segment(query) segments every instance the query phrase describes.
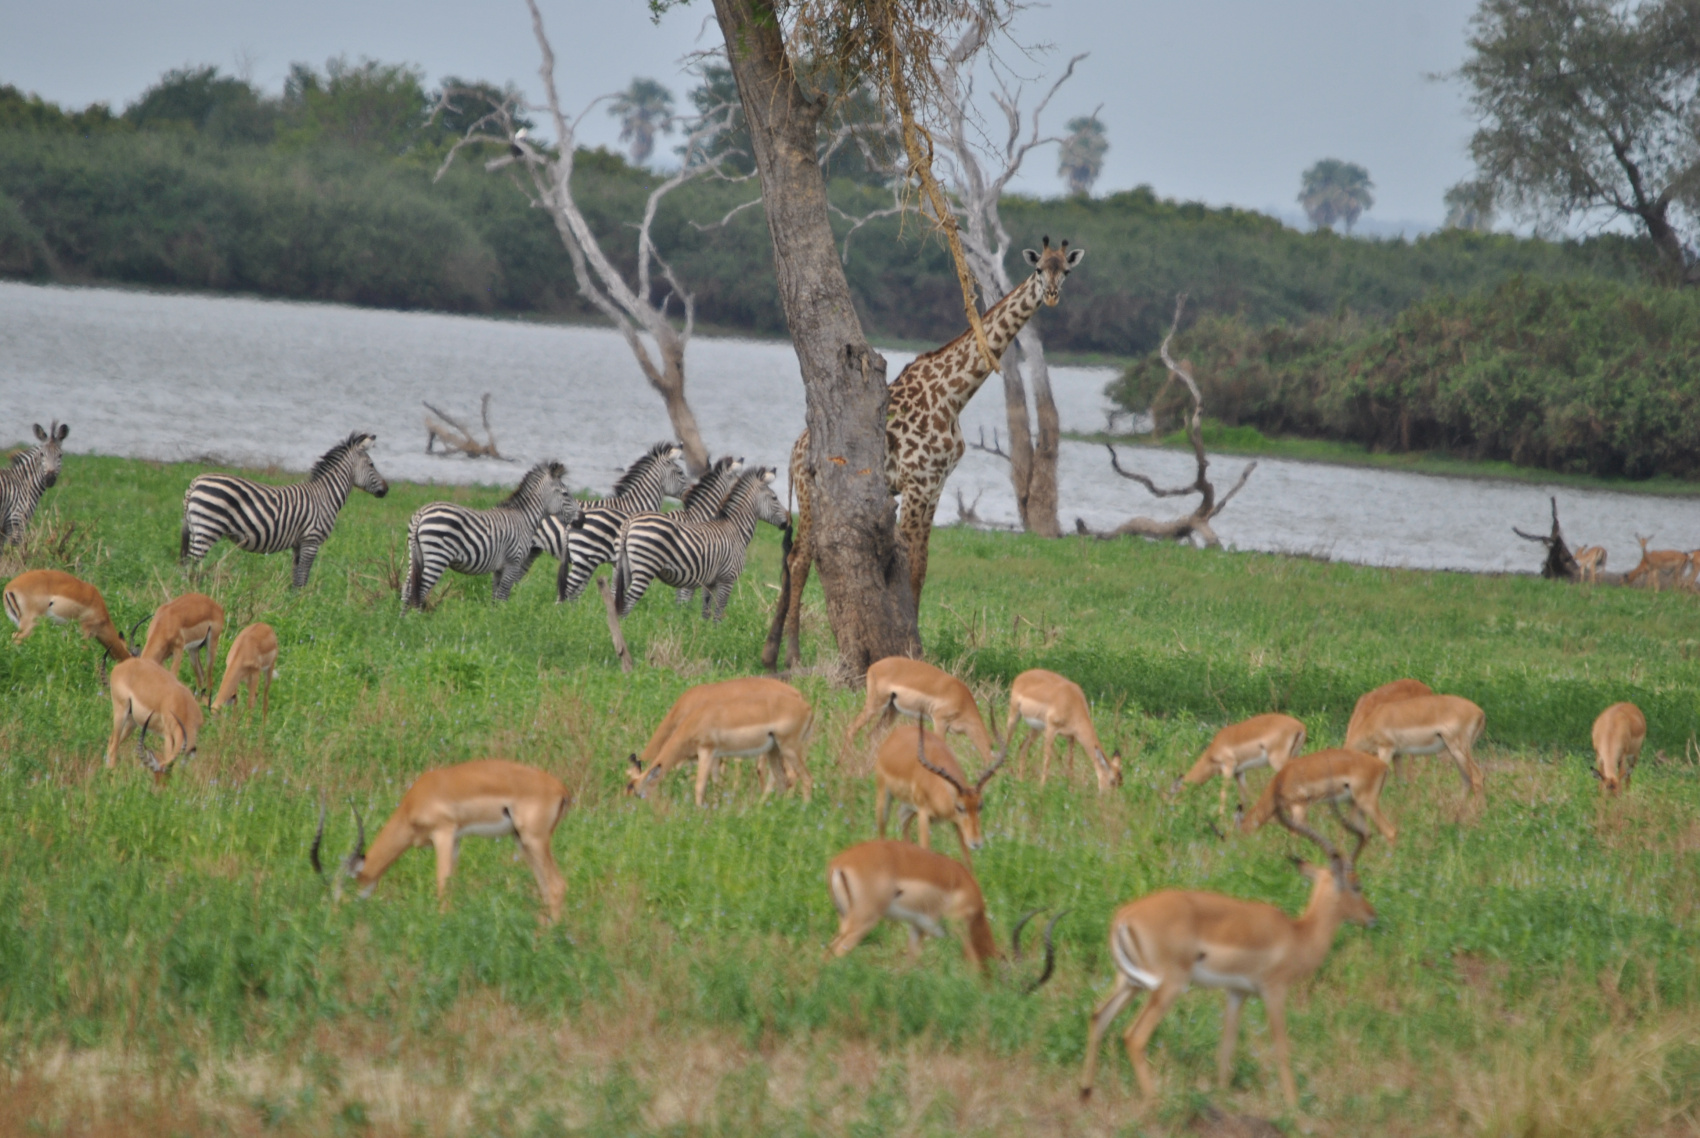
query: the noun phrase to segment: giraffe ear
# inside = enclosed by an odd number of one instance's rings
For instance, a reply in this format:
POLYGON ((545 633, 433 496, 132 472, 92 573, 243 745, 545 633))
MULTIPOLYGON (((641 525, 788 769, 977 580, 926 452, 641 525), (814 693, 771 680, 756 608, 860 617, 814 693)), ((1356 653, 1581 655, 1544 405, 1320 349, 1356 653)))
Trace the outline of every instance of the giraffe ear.
POLYGON ((1085 249, 1076 248, 1067 254, 1066 263, 1067 269, 1072 270, 1083 258, 1085 254, 1085 249))
POLYGON ((1040 263, 1041 257, 1038 252, 1030 248, 1023 250, 1023 257, 1030 266, 1037 268, 1040 263))

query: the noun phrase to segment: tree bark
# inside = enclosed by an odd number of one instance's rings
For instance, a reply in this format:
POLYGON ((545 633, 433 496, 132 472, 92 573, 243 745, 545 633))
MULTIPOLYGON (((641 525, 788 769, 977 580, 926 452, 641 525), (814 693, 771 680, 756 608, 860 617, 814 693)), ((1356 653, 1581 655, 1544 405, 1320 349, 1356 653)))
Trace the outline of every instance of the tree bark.
POLYGON ((771 0, 713 0, 749 129, 773 245, 780 296, 805 384, 810 437, 807 476, 812 488, 817 562, 840 655, 856 676, 887 655, 919 655, 921 646, 905 551, 896 534, 896 510, 885 476, 886 362, 868 343, 857 317, 830 226, 826 185, 816 155, 817 126, 824 108, 800 89, 771 0))

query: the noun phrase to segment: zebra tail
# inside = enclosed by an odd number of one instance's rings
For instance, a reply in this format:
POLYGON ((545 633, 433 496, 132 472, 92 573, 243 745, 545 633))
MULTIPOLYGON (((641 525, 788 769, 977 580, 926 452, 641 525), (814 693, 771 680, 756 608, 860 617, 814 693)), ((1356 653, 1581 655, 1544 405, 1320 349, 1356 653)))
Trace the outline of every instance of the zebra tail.
POLYGON ((180 537, 180 550, 179 554, 180 562, 187 562, 189 558, 192 534, 189 520, 188 511, 186 506, 180 537))
POLYGON ((628 541, 623 533, 617 541, 616 546, 613 577, 614 583, 615 613, 621 616, 625 616, 628 610, 626 597, 631 583, 631 570, 628 541))
POLYGON ((423 607, 423 597, 419 595, 423 571, 423 556, 416 523, 410 523, 408 535, 409 557, 409 566, 404 588, 404 609, 408 607, 423 607))

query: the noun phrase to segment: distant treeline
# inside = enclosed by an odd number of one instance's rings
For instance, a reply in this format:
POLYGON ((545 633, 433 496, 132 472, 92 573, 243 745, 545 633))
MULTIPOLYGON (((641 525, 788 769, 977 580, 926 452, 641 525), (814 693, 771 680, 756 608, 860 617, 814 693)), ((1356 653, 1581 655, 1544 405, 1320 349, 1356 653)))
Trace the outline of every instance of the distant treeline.
MULTIPOLYGON (((1265 433, 1339 439, 1387 451, 1434 450, 1561 471, 1639 478, 1660 474, 1700 478, 1700 293, 1645 285, 1519 278, 1462 296, 1439 295, 1418 303, 1383 324, 1348 315, 1261 328, 1242 316, 1207 315, 1177 337, 1172 353, 1190 360, 1209 414, 1229 425, 1251 424, 1265 433)), ((1155 408, 1161 426, 1172 426, 1181 412, 1183 392, 1168 382, 1165 366, 1153 355, 1131 365, 1111 393, 1127 409, 1155 408)))
MULTIPOLYGON (((416 73, 406 68, 335 63, 323 74, 297 65, 280 101, 209 69, 171 73, 119 117, 97 106, 74 114, 0 86, 0 274, 14 278, 104 281, 225 290, 393 307, 589 316, 552 223, 503 176, 460 162, 437 184, 431 177, 460 124, 427 121, 428 98, 416 73)), ((1144 187, 1098 199, 1006 199, 1002 216, 1018 244, 1009 261, 1012 278, 1025 276, 1020 246, 1066 238, 1089 251, 1058 308, 1040 315, 1048 345, 1066 351, 1129 356, 1151 351, 1167 328, 1177 291, 1191 294, 1189 312, 1231 317, 1249 330, 1348 311, 1368 320, 1386 320, 1430 296, 1492 288, 1507 279, 1637 281, 1648 260, 1644 245, 1614 236, 1562 243, 1451 231, 1412 241, 1368 241, 1291 230, 1260 214, 1163 200, 1144 187)), ((713 225, 755 188, 703 180, 666 198, 655 228, 657 244, 695 297, 698 320, 723 329, 783 335, 767 227, 758 206, 721 227, 713 225)), ((847 271, 865 323, 875 335, 924 342, 948 340, 963 327, 960 293, 946 253, 915 221, 889 218, 866 225, 851 241, 847 271)), ((632 229, 655 176, 604 150, 581 153, 574 190, 611 257, 633 261, 632 229)), ((831 184, 836 203, 852 214, 890 203, 886 191, 845 176, 831 184)))

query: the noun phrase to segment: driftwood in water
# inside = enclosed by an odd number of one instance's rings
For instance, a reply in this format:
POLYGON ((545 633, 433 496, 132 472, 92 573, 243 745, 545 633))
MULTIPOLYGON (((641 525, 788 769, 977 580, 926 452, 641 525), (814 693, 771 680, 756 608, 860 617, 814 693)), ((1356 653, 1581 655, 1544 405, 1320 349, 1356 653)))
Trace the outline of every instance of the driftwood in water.
POLYGON ((1541 573, 1542 578, 1572 581, 1580 581, 1582 574, 1581 569, 1565 542, 1556 510, 1556 496, 1550 498, 1552 514, 1551 531, 1549 535, 1528 534, 1514 526, 1512 531, 1523 539, 1543 544, 1547 550, 1541 573))
POLYGON ((486 392, 481 399, 481 413, 485 440, 481 443, 468 427, 457 419, 425 400, 424 404, 428 412, 424 420, 428 435, 426 453, 435 453, 435 444, 442 442, 444 454, 458 454, 471 458, 494 458, 502 461, 490 424, 488 411, 492 396, 486 392))

